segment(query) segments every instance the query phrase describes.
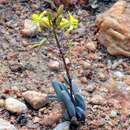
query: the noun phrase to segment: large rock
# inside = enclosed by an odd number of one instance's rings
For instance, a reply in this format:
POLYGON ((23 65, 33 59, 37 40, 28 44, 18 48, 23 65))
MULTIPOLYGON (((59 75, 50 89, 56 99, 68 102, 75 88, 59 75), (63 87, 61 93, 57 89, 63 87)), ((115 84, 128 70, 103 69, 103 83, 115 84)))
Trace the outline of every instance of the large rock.
POLYGON ((0 118, 0 130, 18 130, 16 128, 7 121, 0 118))
POLYGON ((113 55, 119 55, 130 56, 130 2, 129 2, 126 0, 120 0, 114 4, 109 10, 102 14, 98 16, 97 17, 96 23, 98 31, 97 36, 98 39, 100 43, 104 45, 107 49, 108 52, 113 55))
POLYGON ((26 102, 30 104, 34 109, 38 109, 44 106, 48 103, 48 98, 47 94, 39 93, 41 92, 32 91, 28 91, 24 93, 23 92, 23 96, 26 102))
POLYGON ((9 97, 11 98, 7 98, 5 101, 5 108, 10 112, 19 114, 24 113, 27 111, 27 106, 23 103, 19 101, 16 99, 9 97))

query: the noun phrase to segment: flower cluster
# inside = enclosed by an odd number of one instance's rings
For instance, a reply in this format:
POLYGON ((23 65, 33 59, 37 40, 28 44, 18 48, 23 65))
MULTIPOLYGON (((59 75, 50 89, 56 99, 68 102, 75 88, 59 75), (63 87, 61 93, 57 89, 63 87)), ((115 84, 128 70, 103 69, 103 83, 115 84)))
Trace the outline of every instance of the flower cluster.
POLYGON ((52 12, 46 10, 41 13, 33 14, 32 16, 32 20, 35 25, 37 25, 37 31, 39 31, 39 32, 43 30, 41 29, 42 27, 49 28, 54 28, 55 26, 55 29, 59 29, 64 30, 69 33, 72 30, 77 28, 78 26, 78 20, 74 18, 70 12, 68 13, 69 17, 67 18, 63 17, 63 5, 61 5, 57 10, 54 16, 52 13, 52 12))

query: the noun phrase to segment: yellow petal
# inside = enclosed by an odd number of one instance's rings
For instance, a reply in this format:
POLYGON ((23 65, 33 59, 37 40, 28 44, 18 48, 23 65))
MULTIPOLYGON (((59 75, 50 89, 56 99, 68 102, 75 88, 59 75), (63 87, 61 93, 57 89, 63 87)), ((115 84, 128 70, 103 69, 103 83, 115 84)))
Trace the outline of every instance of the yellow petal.
POLYGON ((48 18, 49 17, 43 17, 42 19, 41 26, 48 28, 52 27, 51 26, 51 24, 48 18))
POLYGON ((69 23, 69 21, 67 19, 63 18, 62 19, 59 26, 62 30, 63 29, 67 27, 68 27, 69 23))
POLYGON ((73 26, 73 28, 77 28, 78 24, 78 20, 74 18, 71 14, 70 12, 69 15, 69 21, 71 26, 73 26))

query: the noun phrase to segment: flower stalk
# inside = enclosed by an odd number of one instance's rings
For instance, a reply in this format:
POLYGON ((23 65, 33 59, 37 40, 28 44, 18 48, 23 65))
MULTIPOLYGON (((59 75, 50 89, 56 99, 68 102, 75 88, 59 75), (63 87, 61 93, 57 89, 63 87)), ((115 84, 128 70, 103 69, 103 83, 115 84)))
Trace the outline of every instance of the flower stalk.
POLYGON ((56 42, 58 48, 62 59, 63 61, 64 67, 69 81, 70 92, 71 96, 71 100, 73 101, 73 97, 72 86, 72 80, 70 75, 69 70, 66 63, 63 51, 62 50, 58 37, 54 26, 53 27, 53 32, 56 42))

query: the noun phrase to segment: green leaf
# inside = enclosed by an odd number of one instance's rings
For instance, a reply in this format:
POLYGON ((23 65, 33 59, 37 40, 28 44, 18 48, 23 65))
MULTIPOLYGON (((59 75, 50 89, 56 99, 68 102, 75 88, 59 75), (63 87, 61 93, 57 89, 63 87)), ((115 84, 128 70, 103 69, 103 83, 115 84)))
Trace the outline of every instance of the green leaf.
POLYGON ((57 18, 59 16, 63 13, 64 5, 60 5, 58 9, 57 10, 57 18))
POLYGON ((43 46, 47 40, 47 38, 43 38, 40 42, 33 45, 30 47, 34 49, 35 48, 39 48, 43 46))
POLYGON ((48 19, 51 23, 52 21, 52 15, 49 11, 48 13, 48 19))
POLYGON ((62 20, 62 16, 60 15, 56 20, 56 25, 57 27, 61 25, 60 24, 62 20))

